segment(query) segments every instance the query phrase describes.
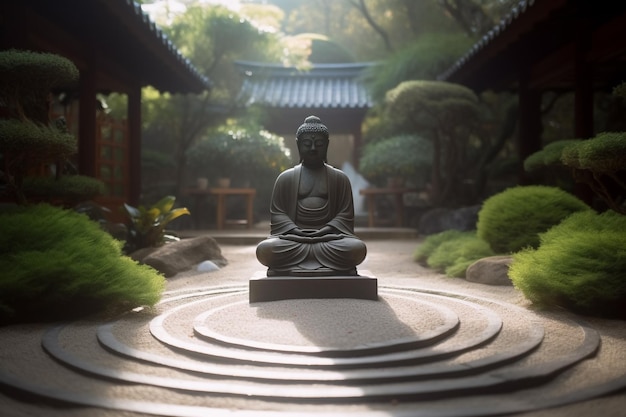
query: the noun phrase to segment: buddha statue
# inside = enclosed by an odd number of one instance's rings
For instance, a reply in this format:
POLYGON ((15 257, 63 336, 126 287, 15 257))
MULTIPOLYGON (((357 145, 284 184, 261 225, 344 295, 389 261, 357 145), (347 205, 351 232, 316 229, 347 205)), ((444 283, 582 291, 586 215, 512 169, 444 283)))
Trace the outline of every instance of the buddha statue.
POLYGON ((300 159, 300 163, 294 167, 286 170, 277 177, 274 185, 270 209, 270 236, 257 246, 256 253, 258 261, 268 267, 267 276, 319 276, 340 275, 344 276, 357 275, 356 267, 364 260, 367 252, 365 243, 354 235, 354 208, 351 184, 348 178, 342 171, 327 164, 327 153, 329 142, 329 131, 317 116, 309 116, 297 130, 296 141, 300 159))

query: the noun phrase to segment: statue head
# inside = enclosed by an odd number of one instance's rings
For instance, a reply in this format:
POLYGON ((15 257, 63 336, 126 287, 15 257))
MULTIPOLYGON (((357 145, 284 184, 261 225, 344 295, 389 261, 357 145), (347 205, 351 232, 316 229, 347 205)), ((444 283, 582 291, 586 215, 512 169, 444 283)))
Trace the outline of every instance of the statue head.
POLYGON ((308 116, 303 123, 297 130, 296 135, 296 139, 300 160, 304 165, 313 167, 318 166, 322 166, 327 160, 327 153, 329 141, 329 133, 327 128, 317 116, 308 116))

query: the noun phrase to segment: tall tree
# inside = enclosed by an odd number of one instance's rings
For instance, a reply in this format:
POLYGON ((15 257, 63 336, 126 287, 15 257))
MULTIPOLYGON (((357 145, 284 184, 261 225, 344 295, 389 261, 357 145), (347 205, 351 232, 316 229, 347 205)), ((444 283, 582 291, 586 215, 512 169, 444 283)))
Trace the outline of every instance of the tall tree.
POLYGON ((145 127, 146 137, 161 143, 163 148, 173 156, 176 169, 175 178, 178 189, 184 188, 186 168, 186 151, 208 128, 217 124, 234 111, 234 104, 241 80, 233 70, 233 61, 244 57, 248 59, 266 59, 272 49, 272 35, 259 30, 234 12, 222 7, 193 5, 186 12, 174 18, 172 25, 164 29, 178 49, 204 74, 212 81, 212 90, 199 95, 189 94, 160 94, 154 91, 144 95, 145 127))

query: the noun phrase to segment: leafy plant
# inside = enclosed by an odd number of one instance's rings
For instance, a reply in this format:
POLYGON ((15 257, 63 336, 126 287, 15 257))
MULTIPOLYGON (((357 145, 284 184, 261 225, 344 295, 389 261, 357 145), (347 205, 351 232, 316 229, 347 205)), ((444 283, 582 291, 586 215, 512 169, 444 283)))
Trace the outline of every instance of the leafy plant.
POLYGON ((513 261, 509 270, 509 275, 514 285, 523 292, 528 299, 540 306, 561 306, 581 313, 626 318, 626 216, 610 211, 600 214, 589 210, 573 214, 558 225, 540 235, 540 244, 537 249, 527 248, 513 255, 513 261))
POLYGON ((546 231, 573 213, 591 209, 586 204, 571 194, 556 187, 542 186, 537 185, 533 186, 519 186, 510 188, 485 200, 478 215, 477 230, 478 236, 488 242, 494 252, 504 254, 516 252, 527 247, 536 248, 539 244, 539 234, 546 231))
POLYGON ((165 282, 164 277, 151 267, 139 264, 122 253, 122 242, 113 238, 85 215, 69 210, 45 204, 22 206, 6 206, 0 214, 0 296, 0 322, 35 321, 79 318, 87 314, 125 310, 144 305, 154 305, 160 298, 165 282))
POLYGON ((127 254, 142 248, 159 246, 170 240, 178 240, 174 237, 165 233, 165 228, 168 223, 181 216, 190 213, 187 208, 174 208, 175 196, 166 196, 153 205, 147 208, 143 206, 136 208, 125 203, 124 207, 130 219, 130 224, 128 230, 128 235, 125 250, 127 254))
POLYGON ((381 186, 388 177, 400 177, 416 185, 423 186, 429 179, 432 162, 432 147, 431 143, 417 136, 411 135, 401 135, 366 144, 359 165, 359 173, 372 182, 381 186))

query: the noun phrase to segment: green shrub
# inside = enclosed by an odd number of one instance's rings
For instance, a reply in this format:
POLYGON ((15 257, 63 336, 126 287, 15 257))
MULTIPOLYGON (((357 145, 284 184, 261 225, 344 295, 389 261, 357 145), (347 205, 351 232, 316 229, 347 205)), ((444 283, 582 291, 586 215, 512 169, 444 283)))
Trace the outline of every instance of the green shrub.
POLYGON ((626 214, 626 205, 624 205, 624 197, 626 193, 626 132, 603 132, 590 139, 566 146, 563 150, 561 158, 564 165, 572 169, 573 175, 576 180, 587 184, 595 194, 605 202, 608 207, 622 214, 626 214))
POLYGON ((413 256, 415 261, 427 265, 427 260, 432 254, 442 243, 456 239, 463 235, 464 232, 455 229, 451 229, 442 232, 427 236, 425 239, 416 249, 413 256))
POLYGON ((516 252, 527 247, 536 248, 539 244, 539 234, 546 231, 573 213, 591 209, 586 204, 571 194, 556 187, 542 186, 519 186, 510 188, 485 200, 478 215, 477 230, 478 236, 488 242, 494 252, 503 254, 516 252))
POLYGON ((139 264, 128 257, 122 255, 122 243, 101 229, 99 225, 85 215, 45 204, 16 207, 0 213, 0 272, 0 322, 41 321, 75 318, 94 313, 114 311, 145 305, 154 305, 160 298, 165 282, 164 277, 151 267, 139 264))
POLYGON ((481 239, 473 231, 463 232, 463 233, 455 239, 446 241, 439 245, 427 259, 427 263, 430 267, 446 274, 446 276, 464 278, 468 266, 477 260, 485 257, 495 255, 488 243, 481 239))
POLYGON ((569 145, 581 142, 581 139, 570 139, 568 140, 559 140, 546 145, 543 149, 528 156, 524 161, 524 169, 528 172, 532 172, 546 167, 557 166, 562 166, 561 155, 564 148, 569 145))
POLYGON ((104 193, 105 185, 101 180, 91 177, 79 175, 64 175, 59 178, 49 177, 25 177, 23 185, 24 193, 30 198, 36 201, 44 199, 48 201, 59 200, 69 203, 68 205, 75 204, 92 199, 104 193))
POLYGON ((488 243, 478 237, 474 231, 465 231, 449 230, 427 237, 425 240, 417 249, 414 255, 416 261, 424 263, 428 266, 451 277, 464 277, 468 266, 477 260, 485 257, 495 255, 488 243))
POLYGON ((540 236, 541 244, 537 249, 526 249, 514 255, 509 271, 509 275, 514 285, 523 292, 526 297, 534 303, 541 306, 557 305, 587 314, 626 317, 626 246, 626 217, 611 211, 600 214, 590 211, 573 214, 562 222, 540 236))
POLYGON ((595 173, 607 174, 626 169, 626 132, 603 132, 590 139, 571 144, 563 149, 562 162, 566 165, 576 169, 589 170, 595 173))
POLYGON ((359 170, 364 177, 375 184, 383 185, 388 178, 399 177, 418 186, 424 186, 430 179, 432 160, 432 144, 423 138, 413 135, 400 135, 367 144, 364 148, 359 164, 359 170))

